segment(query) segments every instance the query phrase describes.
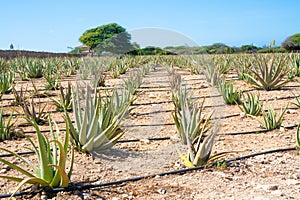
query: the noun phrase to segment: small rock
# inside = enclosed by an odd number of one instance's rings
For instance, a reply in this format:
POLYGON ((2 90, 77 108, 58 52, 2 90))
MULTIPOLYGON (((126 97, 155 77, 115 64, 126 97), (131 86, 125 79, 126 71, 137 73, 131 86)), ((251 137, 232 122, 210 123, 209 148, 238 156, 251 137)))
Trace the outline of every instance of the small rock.
POLYGON ((176 135, 172 135, 170 138, 171 141, 176 141, 177 142, 181 140, 179 136, 178 135, 177 133, 176 135))
POLYGON ((141 142, 146 144, 150 144, 150 140, 148 139, 140 139, 141 142))
POLYGON ((278 185, 256 185, 258 186, 255 188, 260 189, 267 191, 273 191, 278 190, 278 185))
POLYGON ((175 188, 179 187, 179 183, 178 182, 174 182, 170 184, 172 188, 173 187, 175 188))
POLYGON ((286 182, 287 185, 295 185, 300 184, 300 182, 298 180, 292 179, 287 179, 286 182))
POLYGON ((284 132, 285 130, 285 128, 281 126, 280 129, 281 132, 284 132))
POLYGON ((177 168, 181 167, 181 163, 178 161, 176 162, 175 162, 174 166, 177 168))
POLYGON ((275 190, 271 192, 271 194, 281 196, 283 196, 283 193, 279 190, 275 190))
POLYGON ((166 191, 164 188, 159 188, 161 189, 158 189, 157 193, 158 191, 158 193, 163 195, 164 193, 165 195, 166 191))
POLYGON ((100 159, 96 159, 94 162, 94 164, 102 164, 101 160, 100 159))
POLYGON ((240 113, 240 117, 243 118, 247 117, 246 116, 246 114, 247 113, 244 112, 240 113))
POLYGON ((0 173, 5 173, 11 169, 9 166, 5 165, 5 167, 4 165, 0 171, 0 173))
POLYGON ((151 93, 147 96, 150 98, 155 98, 156 96, 152 93, 151 93))
POLYGON ((300 179, 300 173, 298 174, 294 174, 293 173, 292 178, 298 180, 296 179, 300 179))
POLYGON ((278 190, 278 186, 276 185, 270 185, 268 188, 268 190, 273 191, 278 190))
POLYGON ((83 194, 82 192, 83 198, 85 200, 90 200, 91 199, 88 194, 90 193, 85 192, 83 194))
POLYGON ((122 172, 122 170, 118 170, 114 173, 117 175, 121 174, 122 172))
POLYGON ((135 113, 134 112, 131 116, 134 118, 137 118, 137 114, 135 113))
POLYGON ((209 86, 210 85, 203 83, 205 84, 202 84, 200 85, 200 89, 204 88, 208 88, 209 86))
POLYGON ((41 195, 41 200, 47 200, 48 199, 47 195, 43 195, 45 194, 41 195))
POLYGON ((289 114, 294 114, 298 112, 294 109, 288 109, 286 112, 289 114))

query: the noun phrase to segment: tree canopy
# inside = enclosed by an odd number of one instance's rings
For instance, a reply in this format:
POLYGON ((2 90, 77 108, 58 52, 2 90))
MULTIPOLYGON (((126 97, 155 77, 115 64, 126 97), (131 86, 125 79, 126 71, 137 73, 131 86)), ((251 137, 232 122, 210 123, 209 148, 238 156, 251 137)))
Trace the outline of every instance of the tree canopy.
POLYGON ((80 35, 79 41, 88 46, 92 49, 98 52, 102 52, 105 51, 118 54, 123 53, 125 53, 132 50, 133 46, 130 42, 131 38, 130 34, 126 32, 126 29, 116 23, 112 23, 104 25, 94 28, 85 31, 81 37, 80 35))
POLYGON ((282 47, 288 50, 300 50, 300 33, 296 33, 298 34, 295 34, 289 37, 282 43, 282 47))

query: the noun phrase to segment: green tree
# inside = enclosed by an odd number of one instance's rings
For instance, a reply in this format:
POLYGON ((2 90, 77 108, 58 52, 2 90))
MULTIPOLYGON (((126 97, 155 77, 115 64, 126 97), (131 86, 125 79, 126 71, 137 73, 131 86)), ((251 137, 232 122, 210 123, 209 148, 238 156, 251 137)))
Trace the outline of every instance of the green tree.
POLYGON ((241 51, 244 52, 248 53, 257 52, 257 51, 259 48, 258 47, 251 44, 252 45, 242 45, 241 47, 241 51))
POLYGON ((131 37, 129 33, 126 32, 126 29, 116 23, 112 23, 104 25, 94 28, 85 31, 81 37, 80 35, 79 41, 88 46, 92 49, 98 51, 96 52, 101 52, 106 51, 119 54, 124 53, 131 50, 133 47, 131 43, 130 42, 131 37))
POLYGON ((288 50, 300 50, 300 33, 296 33, 298 34, 295 34, 289 37, 282 43, 282 47, 288 50))

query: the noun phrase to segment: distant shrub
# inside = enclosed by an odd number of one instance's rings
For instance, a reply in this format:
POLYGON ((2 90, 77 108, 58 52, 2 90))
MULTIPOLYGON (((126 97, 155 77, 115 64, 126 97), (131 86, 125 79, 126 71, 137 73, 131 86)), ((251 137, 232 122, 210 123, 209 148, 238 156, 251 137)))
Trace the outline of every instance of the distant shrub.
POLYGON ((256 52, 261 53, 271 53, 269 52, 276 53, 284 53, 288 51, 282 47, 272 47, 270 48, 266 48, 260 49, 256 52))
POLYGON ((298 34, 295 34, 289 37, 282 43, 282 47, 288 50, 292 51, 296 51, 300 50, 300 33, 296 33, 298 34))

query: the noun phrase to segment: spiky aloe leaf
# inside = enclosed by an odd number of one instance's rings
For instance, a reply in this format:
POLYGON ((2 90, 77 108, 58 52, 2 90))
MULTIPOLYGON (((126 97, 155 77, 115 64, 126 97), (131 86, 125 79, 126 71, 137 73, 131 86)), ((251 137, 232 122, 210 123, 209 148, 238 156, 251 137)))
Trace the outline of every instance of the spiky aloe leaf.
MULTIPOLYGON (((66 153, 63 146, 61 142, 57 140, 53 140, 49 142, 53 142, 55 145, 55 142, 58 146, 59 150, 59 160, 57 164, 56 163, 52 164, 49 164, 49 166, 52 166, 56 168, 57 169, 52 180, 50 184, 50 186, 55 187, 59 186, 64 187, 59 183, 61 182, 65 185, 66 180, 62 180, 65 179, 66 172, 65 171, 66 157, 66 153)), ((57 156, 53 151, 54 157, 58 157, 57 156)), ((56 146, 54 146, 53 149, 55 148, 56 150, 56 146)), ((68 181, 67 182, 68 184, 68 181)))
POLYGON ((57 179, 53 179, 53 180, 50 184, 51 187, 56 187, 58 186, 63 188, 68 187, 69 182, 69 178, 67 173, 66 173, 64 168, 63 170, 63 167, 57 165, 51 164, 48 165, 55 168, 56 168, 56 173, 58 174, 57 179), (56 181, 59 180, 59 182, 56 181))
POLYGON ((277 118, 277 114, 274 109, 272 107, 267 110, 267 112, 263 110, 262 112, 263 114, 263 121, 261 123, 262 127, 268 130, 272 130, 280 127, 281 124, 283 120, 283 117, 287 109, 288 105, 283 109, 281 109, 281 114, 280 112, 278 120, 277 118))
POLYGON ((99 134, 94 140, 95 146, 98 150, 100 148, 104 149, 100 146, 106 144, 106 146, 109 146, 109 144, 115 144, 120 138, 124 133, 122 131, 118 133, 116 132, 119 127, 120 121, 121 120, 117 118, 119 117, 115 117, 115 118, 108 127, 99 134))
POLYGON ((68 86, 65 94, 64 89, 61 85, 59 88, 60 91, 59 100, 52 98, 54 104, 55 104, 57 112, 58 111, 64 111, 64 110, 68 111, 72 111, 73 100, 72 97, 71 86, 70 82, 68 82, 68 86))
POLYGON ((256 116, 260 115, 262 108, 262 106, 259 100, 259 95, 260 94, 256 95, 252 93, 247 93, 245 97, 244 93, 242 96, 243 96, 241 105, 239 105, 239 108, 244 112, 247 114, 254 116, 256 116))
POLYGON ((234 90, 233 87, 233 83, 231 82, 228 83, 224 80, 219 82, 219 90, 226 104, 232 105, 235 104, 239 104, 241 103, 241 99, 242 91, 238 90, 239 89, 234 90))
POLYGON ((39 155, 38 153, 38 158, 40 165, 40 170, 41 178, 47 182, 49 182, 52 180, 53 176, 53 172, 51 167, 49 166, 50 162, 49 153, 50 155, 50 147, 49 142, 41 132, 37 124, 37 122, 31 119, 28 119, 32 124, 35 128, 37 134, 38 140, 38 149, 39 155))
MULTIPOLYGON (((40 178, 34 177, 29 177, 31 178, 27 178, 23 179, 12 193, 11 197, 13 197, 17 192, 18 191, 19 191, 24 184, 28 183, 33 184, 37 183, 44 187, 49 186, 49 183, 44 180, 40 178)), ((16 181, 15 179, 14 181, 16 181)))
POLYGON ((286 61, 286 57, 282 55, 279 57, 279 61, 275 64, 275 58, 274 54, 268 61, 268 55, 262 56, 258 56, 257 54, 254 65, 258 65, 258 69, 253 69, 249 67, 248 69, 253 73, 251 74, 245 74, 250 80, 251 78, 251 82, 255 88, 267 90, 273 90, 278 89, 285 85, 289 80, 288 79, 284 80, 283 81, 284 77, 288 74, 290 70, 288 70, 285 66, 286 61))
POLYGON ((189 160, 189 156, 186 156, 183 154, 178 150, 177 150, 179 154, 180 158, 183 162, 186 167, 190 168, 194 168, 196 166, 189 160))
POLYGON ((213 145, 214 140, 216 133, 215 131, 211 131, 210 134, 207 135, 203 141, 202 143, 200 139, 199 141, 196 148, 196 153, 195 157, 193 161, 193 165, 198 166, 206 164, 208 160, 209 160, 213 145))
POLYGON ((300 99, 298 95, 297 97, 294 93, 293 96, 294 96, 296 100, 295 104, 293 101, 292 105, 293 104, 299 108, 300 108, 300 99))

